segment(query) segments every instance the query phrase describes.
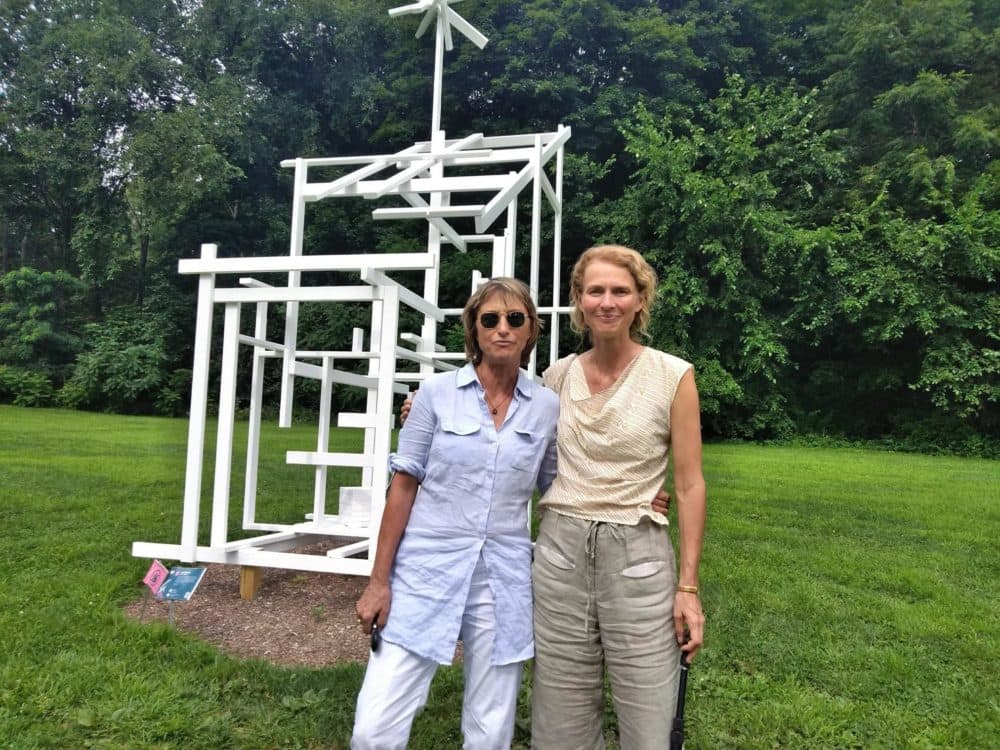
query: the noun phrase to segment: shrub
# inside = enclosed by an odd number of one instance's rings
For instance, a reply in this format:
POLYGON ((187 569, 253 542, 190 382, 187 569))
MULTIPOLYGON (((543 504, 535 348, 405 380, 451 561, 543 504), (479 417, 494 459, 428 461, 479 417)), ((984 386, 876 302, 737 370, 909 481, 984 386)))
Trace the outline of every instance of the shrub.
POLYGON ((78 357, 72 374, 59 395, 60 404, 73 408, 105 409, 125 413, 176 413, 183 382, 190 376, 183 371, 172 371, 165 341, 166 323, 155 316, 143 318, 116 316, 100 324, 91 324, 86 327, 87 349, 78 357))
POLYGON ((30 407, 47 406, 52 402, 53 394, 53 386, 48 376, 43 373, 17 368, 0 365, 0 402, 9 402, 19 406, 30 407))

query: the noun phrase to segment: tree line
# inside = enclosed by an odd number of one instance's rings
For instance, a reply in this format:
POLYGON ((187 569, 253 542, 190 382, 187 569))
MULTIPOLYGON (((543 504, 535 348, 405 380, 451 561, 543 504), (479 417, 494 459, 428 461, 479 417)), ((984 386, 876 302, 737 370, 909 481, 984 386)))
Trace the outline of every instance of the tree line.
MULTIPOLYGON (((477 0, 456 8, 491 40, 482 51, 460 38, 446 58, 443 125, 450 136, 534 132, 572 125, 565 175, 564 254, 570 259, 595 241, 621 242, 642 250, 661 278, 650 343, 692 360, 697 368, 706 436, 755 439, 817 434, 996 455, 1000 421, 1000 169, 994 156, 1000 147, 1000 6, 993 0, 477 0)), ((288 157, 387 153, 429 137, 431 42, 414 38, 418 17, 390 18, 383 0, 5 0, 0 13, 0 402, 164 414, 184 413, 190 377, 194 284, 176 273, 177 261, 213 241, 228 255, 285 254, 289 237, 291 174, 278 165, 288 157)), ((347 253, 412 249, 399 225, 369 221, 370 205, 337 200, 310 213, 306 246, 347 253)), ((318 342, 341 340, 354 323, 350 310, 313 311, 301 329, 318 342)), ((441 285, 465 289, 473 254, 446 266, 441 285)))

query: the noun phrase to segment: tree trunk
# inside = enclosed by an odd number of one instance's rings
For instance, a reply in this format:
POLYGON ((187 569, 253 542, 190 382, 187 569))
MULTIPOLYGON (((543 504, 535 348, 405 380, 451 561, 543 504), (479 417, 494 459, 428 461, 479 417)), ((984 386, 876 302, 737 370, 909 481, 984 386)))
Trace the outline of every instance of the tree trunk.
POLYGON ((94 320, 101 320, 103 317, 103 294, 100 285, 96 283, 91 283, 89 292, 91 312, 94 320))
POLYGON ((144 288, 146 269, 148 260, 149 240, 149 235, 145 233, 141 236, 140 243, 139 276, 138 280, 137 297, 137 308, 142 309, 144 302, 144 288))
POLYGON ((10 224, 9 220, 4 220, 3 224, 2 241, 2 249, 0 249, 0 275, 4 275, 8 273, 10 269, 10 243, 11 239, 10 232, 10 224))
POLYGON ((62 270, 71 271, 71 260, 72 256, 71 245, 71 240, 73 228, 73 219, 71 214, 64 212, 61 218, 61 227, 60 241, 58 251, 60 255, 54 267, 62 270))
POLYGON ((20 259, 22 267, 31 267, 32 263, 32 260, 30 256, 31 249, 29 240, 30 226, 22 238, 20 245, 20 259))

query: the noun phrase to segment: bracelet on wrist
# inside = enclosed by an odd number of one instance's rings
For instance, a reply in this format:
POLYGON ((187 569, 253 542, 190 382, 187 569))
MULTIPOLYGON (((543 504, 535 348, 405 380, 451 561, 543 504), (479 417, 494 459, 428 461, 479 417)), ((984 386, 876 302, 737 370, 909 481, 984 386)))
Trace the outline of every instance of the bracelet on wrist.
POLYGON ((699 589, 697 586, 677 585, 677 591, 687 593, 698 595, 699 589))

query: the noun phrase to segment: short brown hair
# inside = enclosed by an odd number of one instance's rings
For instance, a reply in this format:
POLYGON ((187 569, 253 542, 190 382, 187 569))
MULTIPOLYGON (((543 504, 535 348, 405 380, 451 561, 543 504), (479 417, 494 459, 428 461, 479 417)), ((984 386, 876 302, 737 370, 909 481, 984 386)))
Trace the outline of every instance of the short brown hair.
POLYGON ((465 352, 468 360, 475 364, 480 364, 483 354, 478 342, 478 323, 479 311, 484 301, 494 294, 498 294, 512 298, 524 305, 527 312, 530 329, 529 338, 521 355, 521 366, 527 365, 532 351, 540 334, 541 323, 529 289, 521 280, 510 277, 496 277, 485 282, 471 295, 462 312, 462 321, 464 330, 465 352))
POLYGON ((626 269, 632 276, 643 306, 637 313, 630 327, 630 337, 636 341, 646 334, 651 315, 650 310, 655 299, 657 284, 657 276, 650 264, 636 250, 620 245, 599 245, 587 249, 579 258, 573 268, 570 279, 570 297, 573 308, 570 317, 571 327, 578 333, 587 333, 579 306, 579 302, 583 292, 583 276, 588 265, 594 261, 604 261, 626 269))

